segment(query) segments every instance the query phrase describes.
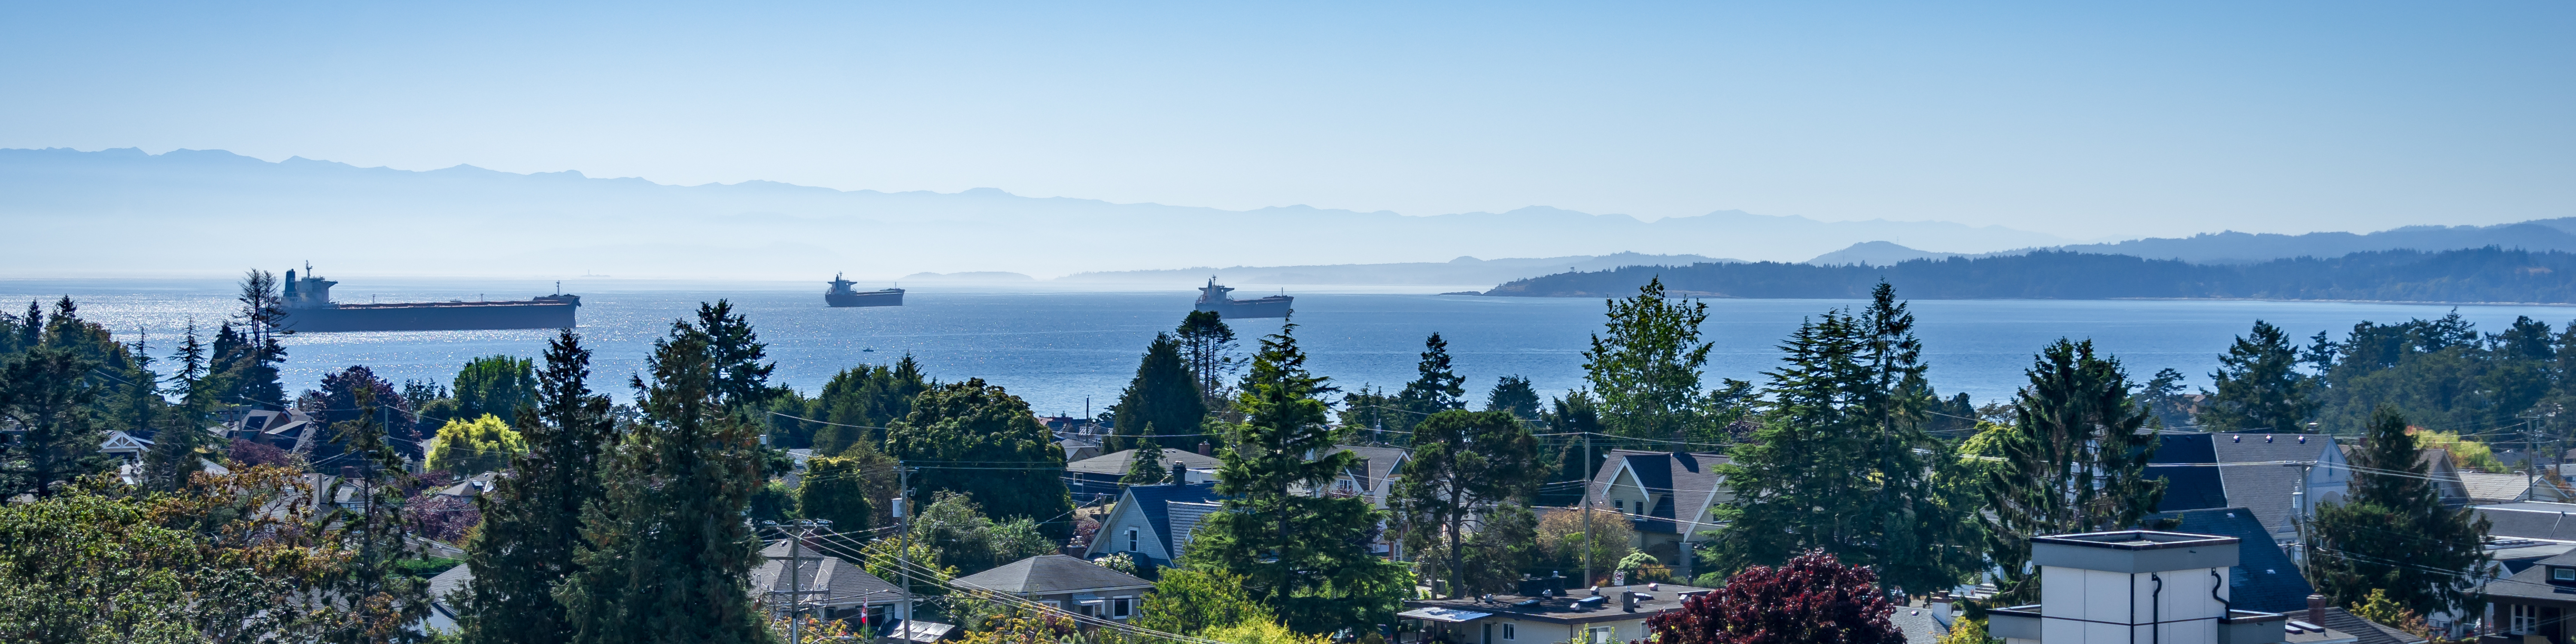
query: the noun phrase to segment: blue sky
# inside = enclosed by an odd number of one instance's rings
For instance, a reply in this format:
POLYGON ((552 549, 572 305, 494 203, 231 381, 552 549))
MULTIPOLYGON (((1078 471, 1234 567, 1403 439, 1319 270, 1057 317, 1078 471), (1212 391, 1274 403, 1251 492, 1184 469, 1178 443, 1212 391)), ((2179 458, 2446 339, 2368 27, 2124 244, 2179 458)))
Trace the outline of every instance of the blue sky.
POLYGON ((1019 194, 1239 208, 1297 204, 1422 215, 1542 205, 1653 218, 1728 209, 1829 220, 1886 219, 1996 224, 2078 238, 2219 231, 2370 230, 2410 224, 2483 224, 2576 214, 2576 6, 2549 2, 1407 4, 1371 3, 782 3, 666 6, 352 2, 239 4, 0 3, 0 147, 223 149, 273 160, 296 156, 419 170, 462 164, 519 172, 567 170, 685 184, 763 179, 850 189, 954 191, 989 185, 1019 194))

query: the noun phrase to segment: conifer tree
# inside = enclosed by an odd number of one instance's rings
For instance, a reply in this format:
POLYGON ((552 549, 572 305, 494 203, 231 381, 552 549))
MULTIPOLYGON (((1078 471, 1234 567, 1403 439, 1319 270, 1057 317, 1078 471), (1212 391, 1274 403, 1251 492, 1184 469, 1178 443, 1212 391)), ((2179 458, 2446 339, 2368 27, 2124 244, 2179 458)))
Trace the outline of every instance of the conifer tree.
POLYGON ((1493 512, 1498 505, 1526 504, 1540 482, 1547 480, 1535 435, 1525 423, 1507 413, 1453 410, 1437 413, 1414 426, 1413 453, 1396 484, 1390 504, 1404 529, 1408 545, 1424 551, 1443 538, 1452 598, 1484 589, 1468 585, 1465 540, 1471 518, 1493 512))
POLYGON ((2133 398, 2125 371, 2114 356, 2097 356, 2090 340, 2075 342, 2061 339, 2043 348, 2028 371, 2029 382, 2013 405, 2014 423, 1988 426, 1975 440, 1986 457, 2000 459, 1983 467, 1982 487, 1990 505, 1980 516, 1985 525, 1989 562, 2003 573, 1998 585, 2009 603, 2039 598, 2038 570, 2028 568, 2031 536, 2121 529, 2133 525, 2154 510, 2163 492, 2163 479, 2150 477, 2147 468, 2157 443, 2154 434, 2145 430, 2151 414, 2133 398))
POLYGON ((1406 414, 1398 417, 1406 420, 1402 429, 1407 431, 1422 419, 1438 412, 1465 408, 1464 378, 1455 374, 1445 341, 1436 331, 1427 338, 1417 366, 1418 377, 1403 388, 1396 396, 1406 414))
MULTIPOLYGON (((575 560, 578 567, 556 593, 579 644, 660 644, 773 641, 748 593, 749 570, 757 557, 758 540, 743 516, 752 495, 763 483, 758 424, 730 405, 766 389, 766 383, 735 378, 747 373, 738 347, 728 355, 716 351, 717 335, 704 325, 678 320, 667 337, 656 341, 648 365, 652 379, 632 378, 642 416, 604 457, 610 464, 601 475, 608 496, 585 513, 584 544, 575 560)), ((700 318, 726 328, 739 320, 718 307, 702 307, 700 318)), ((750 341, 747 328, 727 331, 729 343, 750 341)))
POLYGON ((2339 605, 2358 606, 2374 591, 2384 591, 2387 599, 2421 616, 2475 607, 2477 585, 2493 558, 2482 544, 2491 525, 2472 508, 2448 508, 2429 477, 2429 467, 2420 461, 2417 440, 2396 408, 2384 405, 2373 416, 2366 438, 2350 458, 2355 474, 2351 493, 2341 502, 2323 504, 2316 513, 2308 544, 2311 552, 2309 575, 2320 592, 2339 605))
POLYGON ((2211 374, 2217 388, 2195 418, 2207 431, 2221 432, 2306 433, 2305 422, 2317 412, 2318 404, 2311 398, 2314 382, 2296 371, 2299 360, 2284 331, 2258 319, 2248 335, 2237 337, 2226 354, 2220 356, 2220 370, 2211 374))
POLYGON ((226 373, 225 380, 233 387, 223 404, 244 404, 270 410, 285 410, 286 394, 277 366, 286 360, 286 352, 277 339, 287 315, 275 275, 266 271, 252 270, 245 275, 236 298, 241 307, 235 314, 241 330, 235 335, 231 321, 225 324, 217 339, 215 352, 226 373))
POLYGON ((1515 375, 1500 376, 1494 387, 1489 391, 1483 410, 1507 412, 1524 421, 1535 421, 1541 419, 1541 398, 1526 377, 1515 375))
POLYGON ((484 521, 466 545, 466 563, 474 577, 457 599, 466 644, 554 644, 574 638, 573 624, 552 591, 578 570, 578 558, 587 543, 582 534, 585 513, 602 509, 600 470, 604 451, 619 440, 608 399, 588 388, 591 354, 572 330, 564 328, 549 342, 535 392, 536 406, 518 412, 518 425, 529 450, 512 458, 510 474, 496 478, 490 491, 474 499, 484 521))
POLYGON ((1389 622, 1412 583, 1400 565, 1371 553, 1382 514, 1362 498, 1309 495, 1355 463, 1356 455, 1336 447, 1342 433, 1327 423, 1329 409, 1320 397, 1334 391, 1326 378, 1308 372, 1291 323, 1266 338, 1241 384, 1237 404, 1248 418, 1235 429, 1238 438, 1223 453, 1216 492, 1226 496, 1222 511, 1208 515, 1196 530, 1184 564, 1211 566, 1244 577, 1248 594, 1272 608, 1288 627, 1306 634, 1389 622))
POLYGON ((487 415, 503 418, 514 418, 519 408, 535 406, 537 387, 533 361, 506 355, 476 357, 463 365, 453 380, 452 394, 459 408, 451 418, 472 419, 487 415))
POLYGON ((1022 518, 1047 522, 1040 526, 1050 538, 1063 539, 1071 535, 1070 523, 1061 519, 1074 508, 1063 475, 1064 452, 1054 444, 1052 433, 1035 419, 1024 400, 977 378, 933 388, 915 400, 913 414, 890 428, 887 453, 922 471, 912 478, 914 498, 945 491, 963 494, 996 518, 1022 518), (994 469, 996 463, 1015 464, 1011 469, 994 469))
POLYGON ((1802 325, 1782 347, 1789 353, 1781 370, 1770 372, 1770 413, 1750 441, 1733 449, 1733 464, 1723 468, 1737 497, 1725 510, 1724 561, 1729 569, 1783 562, 1803 551, 1819 549, 1856 564, 1879 567, 1881 581, 1893 587, 1921 590, 1950 586, 1973 569, 1975 561, 1953 546, 1969 534, 1974 506, 1966 470, 1959 467, 1950 447, 1922 431, 1932 400, 1910 314, 1885 284, 1879 285, 1870 308, 1856 316, 1836 309, 1802 325))
POLYGON ((64 348, 40 343, 0 362, 0 416, 17 430, 0 445, 0 499, 28 493, 41 500, 54 494, 60 486, 84 475, 106 470, 112 459, 96 450, 102 435, 93 406, 101 391, 87 376, 98 364, 64 348))
POLYGON ((1128 469, 1119 482, 1125 485, 1149 485, 1162 483, 1170 478, 1170 472, 1166 471, 1162 458, 1163 449, 1151 437, 1140 440, 1135 448, 1136 452, 1130 461, 1128 469))
POLYGON ((346 461, 355 463, 356 477, 338 479, 318 492, 325 498, 353 498, 359 507, 338 509, 324 524, 336 527, 331 536, 347 557, 325 586, 326 594, 339 607, 321 627, 323 641, 357 643, 415 642, 425 639, 413 626, 430 614, 427 582, 401 573, 398 562, 409 557, 408 528, 400 512, 408 489, 412 486, 404 458, 387 440, 385 426, 376 412, 375 392, 361 389, 352 400, 359 412, 332 429, 346 440, 346 461))
POLYGON ((1221 314, 1213 311, 1194 311, 1186 316, 1174 333, 1185 362, 1194 376, 1199 390, 1215 406, 1228 378, 1241 366, 1235 332, 1222 321, 1221 314))
POLYGON ((1136 448, 1139 436, 1166 435, 1169 440, 1154 440, 1161 444, 1192 445, 1208 438, 1198 433, 1207 409, 1202 393, 1182 355, 1182 344, 1167 333, 1158 333, 1143 356, 1135 375, 1113 408, 1115 429, 1102 448, 1112 452, 1136 448))

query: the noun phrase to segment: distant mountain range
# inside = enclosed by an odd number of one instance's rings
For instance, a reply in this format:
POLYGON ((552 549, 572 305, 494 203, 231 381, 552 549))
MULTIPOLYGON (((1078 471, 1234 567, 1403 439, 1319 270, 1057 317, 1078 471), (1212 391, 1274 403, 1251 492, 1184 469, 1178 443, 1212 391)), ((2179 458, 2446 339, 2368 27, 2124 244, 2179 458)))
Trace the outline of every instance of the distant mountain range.
POLYGON ((1504 296, 1611 297, 1631 294, 1653 279, 1660 279, 1669 291, 1694 296, 1744 298, 1865 298, 1882 279, 1909 299, 2054 299, 2209 298, 2302 300, 2359 300, 2461 303, 2576 303, 2576 253, 2483 248, 2430 252, 2410 250, 2367 251, 2330 258, 2303 257, 2246 264, 2216 264, 2109 254, 2047 251, 1979 258, 1914 259, 1883 267, 1769 262, 1621 268, 1604 271, 1563 273, 1505 283, 1484 294, 1504 296))
POLYGON ((1487 285, 1557 271, 1593 271, 1632 266, 1681 266, 1704 263, 1726 263, 1742 261, 1693 255, 1650 255, 1634 253, 1619 253, 1610 255, 1482 260, 1474 257, 1460 257, 1447 262, 1426 262, 1259 267, 1197 268, 1161 270, 1088 272, 1057 278, 1058 282, 1186 284, 1212 277, 1223 283, 1388 285, 1487 285))
POLYGON ((1307 266, 1337 264, 1432 263, 1459 256, 1551 258, 1628 252, 1793 261, 1869 240, 1973 253, 2075 242, 2028 231, 1940 222, 1821 221, 1729 211, 1652 221, 1539 207, 1502 212, 1419 216, 1288 206, 1248 211, 1019 196, 988 188, 957 193, 844 191, 763 181, 676 187, 638 179, 590 178, 576 172, 517 174, 463 166, 427 171, 370 168, 299 158, 271 162, 224 152, 183 150, 155 155, 134 150, 0 149, 0 224, 22 243, 0 255, 0 276, 219 276, 254 267, 278 269, 310 260, 326 275, 543 276, 817 279, 845 270, 853 279, 885 279, 922 272, 1014 271, 1039 277, 1186 266, 1307 266))
POLYGON ((2298 257, 2336 257, 2358 252, 2403 249, 2435 251, 2493 246, 2510 249, 2576 252, 2576 217, 2483 226, 2412 226, 2370 233, 2326 232, 2291 235, 2227 232, 2202 234, 2184 238, 2149 238, 2110 243, 2069 245, 1982 253, 1932 252, 1885 241, 1865 242, 1809 259, 1806 263, 1823 266, 1853 264, 1885 266, 1908 260, 1956 257, 1986 257, 2024 254, 2037 250, 2121 255, 2212 264, 2243 264, 2298 257))

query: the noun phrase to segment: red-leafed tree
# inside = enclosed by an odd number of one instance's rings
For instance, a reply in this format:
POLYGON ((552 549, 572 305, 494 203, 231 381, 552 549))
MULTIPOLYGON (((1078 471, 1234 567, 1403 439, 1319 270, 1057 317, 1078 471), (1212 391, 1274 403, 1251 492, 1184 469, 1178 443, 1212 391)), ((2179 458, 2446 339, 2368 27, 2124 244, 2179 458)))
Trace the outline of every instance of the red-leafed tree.
POLYGON ((1831 555, 1816 549, 1799 555, 1778 567, 1752 566, 1734 576, 1718 590, 1689 600, 1680 610, 1654 616, 1644 623, 1650 636, 1637 644, 1903 644, 1904 636, 1889 620, 1893 607, 1888 595, 1877 587, 1876 574, 1867 567, 1842 565, 1831 555))

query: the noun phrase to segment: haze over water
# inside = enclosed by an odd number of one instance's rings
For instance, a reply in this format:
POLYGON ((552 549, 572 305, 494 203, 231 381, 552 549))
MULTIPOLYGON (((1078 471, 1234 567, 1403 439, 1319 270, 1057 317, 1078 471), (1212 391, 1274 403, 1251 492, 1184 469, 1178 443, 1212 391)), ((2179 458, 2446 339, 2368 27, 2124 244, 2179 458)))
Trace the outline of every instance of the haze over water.
MULTIPOLYGON (((689 284, 568 284, 566 290, 584 295, 580 331, 595 354, 593 387, 624 400, 632 396, 625 379, 640 370, 651 343, 702 302, 727 297, 750 319, 778 366, 772 380, 812 393, 839 370, 861 364, 892 362, 909 351, 939 381, 983 378, 1026 399, 1038 413, 1098 411, 1113 403, 1154 333, 1172 328, 1190 309, 1195 292, 1071 292, 1038 286, 1013 288, 910 286, 904 307, 831 309, 823 306, 818 288, 799 283, 689 284)), ((2336 302, 2076 300, 1913 301, 1934 385, 1944 396, 1964 390, 1981 404, 2011 396, 2037 348, 2056 337, 2089 338, 2124 361, 2135 380, 2171 366, 2203 386, 2221 351, 2259 317, 2282 327, 2300 341, 2323 329, 2339 340, 2354 323, 2440 317, 2454 306, 2336 302)), ((1312 356, 1309 366, 1347 390, 1367 384, 1397 389, 1411 378, 1424 335, 1441 332, 1476 402, 1500 375, 1523 374, 1549 396, 1580 386, 1587 335, 1601 329, 1603 302, 1594 298, 1498 298, 1389 293, 1309 292, 1292 289, 1300 342, 1312 356)), ((537 356, 550 330, 301 334, 287 337, 286 385, 291 392, 315 387, 322 374, 358 363, 389 380, 423 379, 447 382, 461 363, 480 354, 537 356)), ((106 324, 128 342, 138 329, 149 334, 155 357, 165 358, 191 316, 207 334, 234 309, 230 283, 216 281, 0 281, 0 304, 18 312, 27 300, 74 296, 83 317, 106 324)), ((1715 343, 1708 376, 1754 380, 1779 363, 1776 346, 1803 318, 1856 300, 1712 300, 1704 336, 1715 343)), ((517 299, 550 291, 552 283, 405 281, 344 285, 333 293, 343 302, 461 299, 517 299)), ((2521 314, 2561 327, 2576 316, 2576 306, 2463 305, 2455 308, 2483 331, 2495 331, 2521 314)), ((1248 353, 1280 320, 1231 320, 1248 353)), ((1239 295, 1264 295, 1267 289, 1247 286, 1239 295)))

